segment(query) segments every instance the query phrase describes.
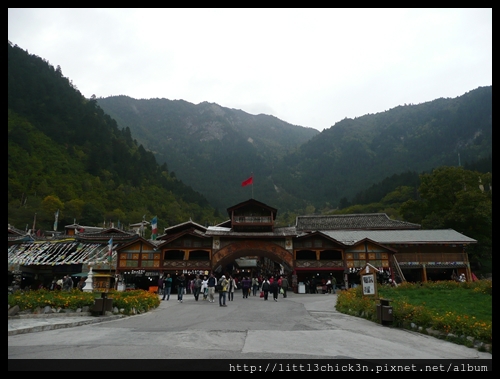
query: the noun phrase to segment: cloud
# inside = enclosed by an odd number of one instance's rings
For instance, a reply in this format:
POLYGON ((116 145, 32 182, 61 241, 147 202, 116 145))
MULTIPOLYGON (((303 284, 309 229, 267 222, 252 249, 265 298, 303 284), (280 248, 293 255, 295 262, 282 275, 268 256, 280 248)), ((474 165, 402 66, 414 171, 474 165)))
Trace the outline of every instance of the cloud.
POLYGON ((206 101, 256 114, 271 114, 289 123, 321 129, 327 128, 346 117, 359 117, 365 114, 380 112, 404 104, 427 102, 440 97, 456 97, 478 87, 492 84, 492 8, 395 9, 301 8, 280 9, 239 8, 235 9, 149 8, 8 8, 8 38, 12 43, 61 67, 63 72, 86 97, 97 96, 127 95, 135 98, 154 98, 181 99, 197 104, 206 101))

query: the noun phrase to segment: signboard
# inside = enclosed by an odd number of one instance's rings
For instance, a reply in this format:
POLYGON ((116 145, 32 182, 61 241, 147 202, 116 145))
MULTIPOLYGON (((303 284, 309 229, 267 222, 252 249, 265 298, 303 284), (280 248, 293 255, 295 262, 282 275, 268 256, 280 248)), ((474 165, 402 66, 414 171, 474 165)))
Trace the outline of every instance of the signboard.
POLYGON ((368 264, 360 271, 361 279, 361 284, 364 297, 365 296, 377 296, 377 281, 376 274, 379 270, 375 267, 369 264, 368 264))
POLYGON ((375 295, 376 293, 376 282, 375 275, 373 274, 366 274, 362 276, 362 285, 363 295, 375 295))
POLYGON ((96 278, 93 278, 93 287, 94 291, 103 292, 108 292, 110 288, 110 278, 100 277, 96 278))

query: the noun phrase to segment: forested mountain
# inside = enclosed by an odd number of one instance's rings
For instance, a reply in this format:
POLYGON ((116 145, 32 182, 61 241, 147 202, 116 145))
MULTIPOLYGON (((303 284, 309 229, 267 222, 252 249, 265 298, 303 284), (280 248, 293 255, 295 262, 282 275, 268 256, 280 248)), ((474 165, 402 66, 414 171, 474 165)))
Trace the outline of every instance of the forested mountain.
POLYGON ((478 88, 456 98, 438 99, 421 104, 398 106, 384 112, 341 121, 319 134, 310 129, 287 124, 271 116, 252 116, 244 112, 206 103, 195 105, 182 101, 172 101, 164 99, 137 100, 124 96, 119 96, 97 99, 99 105, 116 120, 121 127, 128 127, 146 148, 152 150, 160 163, 166 162, 175 175, 207 197, 212 205, 221 209, 250 197, 250 189, 240 187, 240 182, 254 172, 254 197, 277 208, 281 211, 301 214, 326 211, 358 202, 368 202, 385 195, 381 190, 392 190, 403 183, 392 182, 387 178, 410 179, 409 185, 414 185, 420 173, 442 166, 472 165, 481 160, 491 163, 492 143, 492 86, 478 88))
POLYGON ((69 79, 64 77, 60 67, 55 68, 42 58, 31 54, 8 42, 8 223, 22 229, 35 225, 35 229, 52 230, 56 212, 59 208, 59 228, 75 221, 83 225, 99 226, 112 223, 116 226, 139 222, 144 218, 148 221, 157 215, 159 228, 192 219, 202 223, 214 223, 227 219, 226 215, 220 216, 205 197, 171 175, 164 164, 160 166, 152 153, 134 141, 129 128, 119 128, 115 121, 100 108, 95 99, 85 99, 69 79))
POLYGON ((251 115, 240 110, 225 108, 215 104, 205 102, 197 105, 181 100, 153 99, 137 100, 123 95, 97 99, 99 106, 116 120, 120 126, 130 128, 132 135, 142 144, 154 153, 159 163, 167 163, 169 169, 179 178, 207 197, 211 204, 223 211, 228 207, 252 197, 252 188, 241 188, 241 182, 254 173, 254 197, 274 206, 289 208, 291 203, 304 207, 305 203, 302 199, 296 198, 289 199, 285 193, 278 193, 273 184, 273 174, 276 166, 283 157, 320 132, 315 129, 292 125, 268 115, 251 115))
POLYGON ((458 166, 461 159, 461 164, 474 162, 492 155, 492 86, 478 88, 454 99, 440 99, 416 105, 403 105, 381 113, 367 115, 353 119, 344 119, 304 144, 295 152, 285 157, 274 179, 278 186, 285 186, 292 195, 305 198, 321 209, 329 203, 335 206, 345 196, 349 201, 360 191, 390 176, 407 172, 427 172, 440 166, 458 166))
MULTIPOLYGON (((104 221, 132 223, 157 215, 161 227, 188 220, 209 224, 226 219, 225 208, 253 197, 278 209, 278 220, 291 225, 298 214, 324 213, 355 204, 376 203, 398 188, 399 192, 390 196, 398 198, 397 204, 417 196, 418 175, 437 167, 461 165, 470 170, 491 171, 492 137, 492 87, 480 87, 454 99, 439 99, 422 104, 399 106, 384 112, 341 121, 320 133, 314 129, 289 124, 272 116, 254 115, 207 102, 196 105, 180 100, 172 101, 165 99, 136 100, 126 96, 85 99, 69 79, 62 76, 62 69, 9 43, 8 66, 8 183, 9 223, 21 227, 37 213, 38 222, 50 223, 55 210, 62 208, 60 223, 100 224, 104 221), (254 186, 241 187, 241 182, 252 174, 254 178, 254 186)), ((395 208, 389 213, 395 217, 399 211, 395 208)))
POLYGON ((468 251, 472 260, 491 263, 492 242, 492 87, 480 87, 454 99, 439 99, 422 104, 400 106, 384 112, 341 121, 320 133, 313 129, 288 124, 271 116, 258 116, 208 103, 194 104, 163 99, 136 100, 122 95, 105 99, 85 99, 73 83, 43 58, 32 55, 8 42, 8 223, 20 229, 53 230, 55 212, 59 211, 59 227, 76 222, 83 225, 120 227, 158 217, 158 229, 190 220, 211 226, 227 219, 226 208, 252 197, 278 209, 278 225, 294 224, 296 215, 318 213, 359 213, 386 212, 389 216, 420 224, 425 228, 452 228, 479 241, 468 251), (254 186, 241 187, 241 183, 254 172, 254 186))

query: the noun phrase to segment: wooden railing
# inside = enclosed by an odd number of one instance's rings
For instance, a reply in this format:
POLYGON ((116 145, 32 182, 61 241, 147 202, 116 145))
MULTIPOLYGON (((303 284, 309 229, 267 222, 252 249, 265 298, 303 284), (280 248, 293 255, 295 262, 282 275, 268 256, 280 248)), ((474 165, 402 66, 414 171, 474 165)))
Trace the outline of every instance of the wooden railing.
POLYGON ((254 224, 263 223, 267 224, 272 223, 272 220, 270 216, 236 216, 238 217, 234 217, 233 221, 236 223, 241 223, 254 224))
POLYGON ((417 262, 421 263, 434 262, 457 262, 468 263, 467 253, 395 253, 394 257, 400 265, 404 265, 410 262, 412 263, 417 262))
POLYGON ((394 266, 399 276, 403 282, 406 282, 406 280, 401 269, 397 260, 396 256, 393 256, 393 260, 394 266))

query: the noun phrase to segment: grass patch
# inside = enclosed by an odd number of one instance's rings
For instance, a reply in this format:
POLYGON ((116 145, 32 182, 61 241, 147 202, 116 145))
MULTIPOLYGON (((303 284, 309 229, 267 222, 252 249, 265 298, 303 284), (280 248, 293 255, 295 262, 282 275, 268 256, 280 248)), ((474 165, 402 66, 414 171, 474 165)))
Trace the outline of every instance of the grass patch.
MULTIPOLYGON (((465 338, 470 337, 487 344, 492 344, 492 280, 481 280, 480 281, 460 283, 453 281, 444 281, 420 283, 405 283, 397 287, 378 285, 378 298, 390 299, 393 310, 394 326, 408 328, 412 324, 424 329, 429 328, 447 334, 455 335, 464 345, 471 342, 465 338)), ((340 312, 377 321, 377 315, 376 311, 377 299, 367 296, 363 296, 361 287, 338 292, 336 309, 340 312)))
POLYGON ((403 285, 396 288, 392 287, 388 288, 384 286, 379 286, 379 293, 380 297, 392 299, 397 302, 404 302, 416 306, 423 306, 435 313, 444 314, 451 312, 477 318, 475 319, 492 322, 492 296, 486 290, 485 292, 476 290, 467 286, 460 286, 461 283, 453 282, 448 283, 438 282, 428 282, 420 284, 403 285))

